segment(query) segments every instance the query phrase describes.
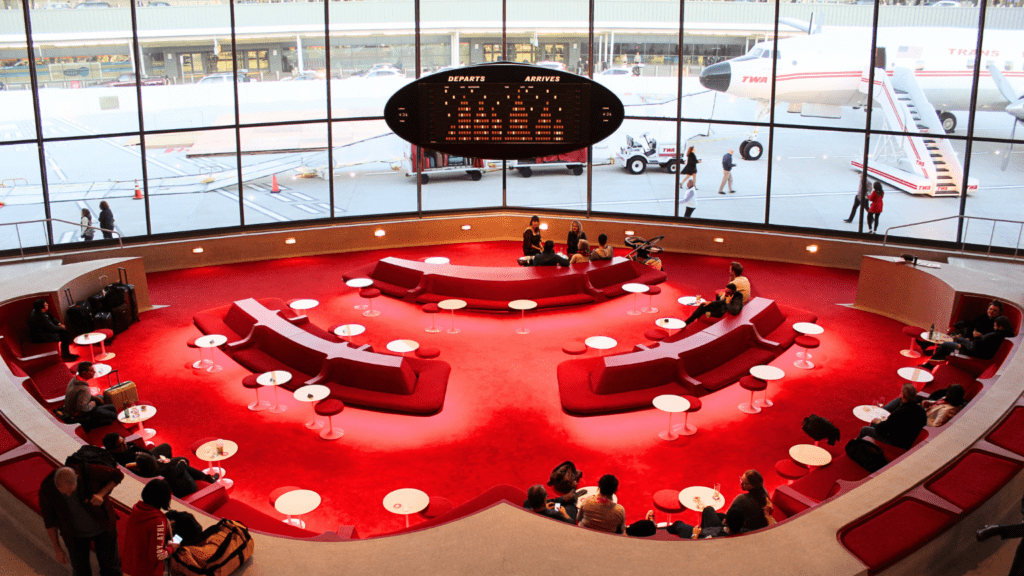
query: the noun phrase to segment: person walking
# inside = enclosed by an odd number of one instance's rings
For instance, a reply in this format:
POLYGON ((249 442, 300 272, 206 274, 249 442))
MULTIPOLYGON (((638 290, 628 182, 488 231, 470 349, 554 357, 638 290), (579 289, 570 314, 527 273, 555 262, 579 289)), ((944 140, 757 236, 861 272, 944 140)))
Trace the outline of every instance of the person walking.
POLYGON ((731 171, 736 165, 733 161, 733 150, 730 149, 722 158, 723 172, 723 178, 718 193, 724 195, 723 189, 728 185, 729 193, 734 193, 733 184, 733 180, 731 175, 731 171))
POLYGON ((860 184, 854 200, 850 215, 844 222, 848 223, 852 223, 857 210, 862 204, 866 204, 866 199, 868 186, 866 177, 860 180, 860 184))
POLYGON ((695 154, 694 147, 692 146, 688 148, 686 159, 687 157, 686 163, 681 172, 684 176, 683 182, 689 182, 689 186, 690 186, 696 189, 695 178, 697 171, 697 164, 700 163, 695 154))
POLYGON ((102 200, 100 204, 99 225, 102 231, 104 239, 113 239, 114 223, 114 216, 107 202, 102 200))
POLYGON ((883 203, 884 191, 880 182, 875 181, 873 185, 873 189, 867 200, 870 202, 868 210, 867 225, 868 223, 869 233, 876 234, 880 216, 883 210, 883 203))
POLYGON ((81 214, 80 226, 81 238, 86 241, 92 241, 95 233, 95 229, 91 227, 92 223, 91 213, 89 209, 83 207, 81 214))
POLYGON ((696 199, 696 189, 692 186, 686 186, 684 182, 680 182, 680 189, 684 190, 681 200, 684 204, 685 208, 684 218, 690 218, 697 206, 696 199))

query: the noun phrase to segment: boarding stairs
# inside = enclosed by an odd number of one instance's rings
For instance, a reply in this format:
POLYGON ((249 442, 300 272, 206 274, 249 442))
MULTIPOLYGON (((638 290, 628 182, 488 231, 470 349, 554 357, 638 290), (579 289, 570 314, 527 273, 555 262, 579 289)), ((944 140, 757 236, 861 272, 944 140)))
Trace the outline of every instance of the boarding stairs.
MULTIPOLYGON (((959 196, 963 187, 963 169, 955 151, 947 139, 929 137, 930 134, 944 134, 941 123, 919 85, 913 71, 907 68, 895 67, 891 77, 882 69, 875 70, 873 101, 883 113, 884 130, 905 133, 901 136, 879 135, 869 163, 868 175, 909 193, 936 196, 959 196)), ((868 74, 866 69, 860 82, 860 92, 867 94, 868 74)), ((978 181, 971 177, 967 187, 968 193, 977 191, 978 181)), ((852 161, 852 167, 859 171, 863 169, 861 161, 852 161)))

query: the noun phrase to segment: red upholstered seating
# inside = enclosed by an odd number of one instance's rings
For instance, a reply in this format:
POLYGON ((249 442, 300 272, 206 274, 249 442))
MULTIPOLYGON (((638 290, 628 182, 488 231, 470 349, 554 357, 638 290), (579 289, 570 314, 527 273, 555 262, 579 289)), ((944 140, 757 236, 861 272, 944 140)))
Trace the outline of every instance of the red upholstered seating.
POLYGON ((241 521, 251 530, 264 533, 296 538, 307 539, 317 537, 317 533, 303 529, 284 523, 277 517, 271 516, 238 500, 229 499, 225 503, 210 513, 216 516, 241 521))
POLYGON ((843 491, 844 487, 840 481, 856 482, 866 478, 871 474, 844 453, 834 457, 828 466, 818 467, 805 476, 795 481, 790 486, 780 486, 776 490, 771 502, 788 516, 794 515, 843 491))
POLYGON ((817 322, 817 316, 807 311, 773 302, 758 314, 751 318, 751 322, 757 330, 757 334, 765 340, 776 343, 775 349, 780 353, 790 347, 798 333, 791 327, 797 323, 813 323, 817 322))
POLYGON ((901 355, 910 358, 917 358, 921 357, 921 353, 917 350, 917 341, 921 336, 922 333, 927 332, 926 329, 916 326, 906 326, 902 329, 904 336, 910 338, 910 344, 908 348, 901 351, 901 355))
POLYGON ((399 366, 358 362, 342 358, 332 358, 325 363, 315 382, 331 387, 331 396, 350 404, 413 414, 431 414, 440 410, 443 405, 451 366, 444 361, 413 358, 401 358, 399 366))
POLYGON ((423 284, 425 277, 422 271, 401 265, 403 260, 391 258, 387 258, 347 273, 343 277, 345 281, 357 278, 369 278, 373 280, 373 286, 385 294, 400 299, 420 294, 423 290, 423 284))
POLYGON ((722 388, 738 380, 754 366, 768 363, 775 356, 754 338, 754 328, 748 325, 738 327, 706 344, 681 353, 679 370, 684 381, 693 386, 693 395, 702 395, 722 388))
MULTIPOLYGON (((864 439, 880 447, 887 461, 891 462, 909 451, 870 437, 864 439)), ((929 435, 928 430, 926 426, 917 436, 911 446, 912 449, 927 439, 929 435)))
POLYGON ((915 551, 953 524, 957 519, 956 515, 916 499, 904 496, 888 504, 840 531, 839 536, 840 543, 867 565, 869 574, 875 574, 915 551))
POLYGON ((989 442, 1014 453, 1024 456, 1024 407, 1016 407, 1010 413, 1004 421, 993 431, 986 438, 989 442))
POLYGON ((585 343, 577 341, 570 341, 564 343, 562 347, 562 351, 567 354, 574 355, 581 355, 586 353, 587 349, 585 343))
POLYGON ((450 512, 454 507, 451 501, 445 498, 439 497, 431 497, 427 508, 420 512, 427 519, 436 518, 450 512))
POLYGON ((639 283, 651 285, 663 282, 667 277, 667 273, 652 268, 630 260, 622 262, 617 262, 589 271, 587 275, 588 290, 595 294, 600 294, 610 298, 625 294, 622 286, 627 283, 639 283))
POLYGON ((39 506, 38 491, 42 481, 48 474, 57 468, 56 464, 39 452, 28 452, 20 457, 4 462, 0 466, 0 484, 23 503, 37 513, 41 513, 39 506))
POLYGON ((802 465, 795 462, 789 458, 777 461, 775 465, 775 469, 778 475, 784 479, 791 481, 808 475, 809 469, 802 465))
POLYGON ((416 356, 420 358, 427 359, 431 359, 439 357, 441 353, 440 349, 435 347, 419 347, 415 352, 416 356))
POLYGON ((668 332, 662 329, 658 328, 653 328, 645 331, 644 336, 646 339, 654 341, 659 341, 663 340, 669 336, 668 332))
POLYGON ((335 440, 341 437, 344 433, 343 429, 333 427, 333 416, 340 414, 344 409, 344 403, 336 398, 327 398, 320 401, 314 406, 314 410, 317 415, 328 416, 329 420, 328 426, 323 429, 320 433, 321 438, 328 440, 335 440))
POLYGON ((1008 355, 1014 344, 1009 340, 1004 340, 992 359, 986 360, 968 357, 958 354, 947 357, 947 362, 954 367, 982 379, 994 376, 996 372, 1008 355))
MULTIPOLYGON (((676 513, 681 513, 683 508, 679 500, 679 490, 666 489, 660 490, 653 495, 653 506, 658 510, 666 513, 670 515, 676 513)), ((671 522, 671 515, 667 521, 671 522)))
POLYGON ((467 502, 454 508, 448 512, 409 527, 392 532, 390 535, 405 533, 424 529, 446 523, 475 513, 490 507, 500 502, 505 501, 517 508, 521 508, 526 499, 526 492, 519 488, 506 485, 499 485, 491 488, 467 502))
POLYGON ((5 337, 0 340, 0 355, 17 377, 30 376, 40 398, 45 402, 63 402, 67 386, 73 374, 62 361, 60 355, 56 352, 25 358, 20 358, 16 356, 10 346, 11 342, 5 337))
POLYGON ((928 481, 924 487, 963 510, 965 514, 972 511, 1006 485, 1022 468, 1022 463, 988 453, 976 450, 970 450, 950 467, 928 481))
POLYGON ((560 276, 558 270, 542 270, 538 269, 537 273, 545 276, 512 280, 503 279, 499 276, 494 278, 463 278, 450 276, 428 275, 425 284, 426 291, 416 298, 416 302, 430 302, 434 303, 451 298, 457 298, 466 301, 469 308, 500 311, 508 311, 508 302, 518 299, 528 299, 536 302, 538 308, 542 308, 590 303, 594 301, 594 296, 586 292, 585 279, 582 272, 565 272, 560 276))

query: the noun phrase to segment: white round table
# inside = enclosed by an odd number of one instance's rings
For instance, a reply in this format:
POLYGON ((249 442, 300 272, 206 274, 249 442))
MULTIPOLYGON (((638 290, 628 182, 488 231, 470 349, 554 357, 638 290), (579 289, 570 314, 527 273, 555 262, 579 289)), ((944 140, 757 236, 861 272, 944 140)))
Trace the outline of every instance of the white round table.
POLYGON ((290 303, 289 307, 293 309, 293 310, 302 311, 314 308, 318 306, 319 302, 314 299, 299 299, 290 303))
POLYGON ((923 331, 920 335, 920 339, 936 344, 940 344, 945 342, 949 342, 953 341, 953 337, 952 337, 947 334, 936 331, 934 335, 930 335, 928 331, 923 331))
MULTIPOLYGON (((225 344, 228 340, 227 336, 216 334, 211 334, 196 339, 194 343, 200 350, 205 349, 210 349, 210 359, 206 360, 202 359, 193 365, 194 368, 203 368, 205 365, 207 371, 213 373, 220 372, 223 368, 214 362, 214 349, 225 344)), ((203 356, 201 350, 199 355, 203 356)))
POLYGON ((423 261, 428 264, 439 265, 445 265, 450 263, 450 259, 446 257, 428 257, 423 261))
POLYGON ((126 408, 117 415, 117 420, 123 424, 137 424, 138 428, 137 433, 144 439, 147 446, 153 446, 155 443, 148 441, 157 434, 155 429, 143 427, 143 423, 147 421, 156 415, 157 409, 150 405, 138 404, 131 408, 126 408), (138 408, 138 415, 134 414, 132 408, 138 408))
MULTIPOLYGON (((824 328, 814 323, 806 322, 802 322, 793 324, 793 330, 803 335, 814 336, 822 334, 824 332, 824 328)), ((800 358, 806 361, 811 359, 812 357, 809 351, 801 350, 796 353, 796 357, 800 358)), ((797 365, 798 367, 807 368, 813 368, 813 364, 807 363, 808 365, 805 366, 797 365)))
POLYGON ((862 405, 854 408, 853 413, 857 418, 869 424, 876 419, 884 420, 888 418, 890 414, 888 411, 881 407, 872 405, 862 405))
POLYGON ((263 386, 270 386, 274 387, 275 399, 275 405, 270 408, 270 413, 281 413, 287 411, 287 406, 279 403, 277 387, 288 382, 292 379, 292 373, 285 371, 279 370, 277 371, 272 371, 261 374, 257 379, 257 383, 263 386))
POLYGON ((690 402, 681 396, 669 394, 664 394, 654 398, 652 402, 655 408, 668 413, 669 417, 669 423, 667 429, 659 433, 660 438, 667 441, 673 441, 677 439, 679 435, 673 431, 672 422, 672 417, 673 413, 684 412, 690 408, 690 402))
POLYGON ((792 446, 789 450, 789 456, 793 461, 811 468, 828 465, 832 460, 832 456, 826 449, 810 444, 800 444, 792 446))
POLYGON ((643 313, 637 308, 637 300, 639 293, 646 293, 650 288, 646 284, 632 283, 627 283, 622 286, 622 289, 627 292, 634 294, 634 304, 633 309, 628 312, 629 315, 639 315, 643 313))
POLYGON ((586 339, 585 342, 586 346, 596 349, 602 354, 606 350, 612 349, 617 346, 617 341, 612 338, 604 336, 593 336, 586 339))
MULTIPOLYGON (((93 380, 106 376, 112 372, 112 368, 110 365, 102 363, 93 363, 94 375, 93 380)), ((90 393, 97 397, 103 394, 99 387, 90 386, 90 393)), ((109 381, 108 386, 109 388, 109 381)))
POLYGON ((411 488, 403 488, 391 492, 384 497, 383 502, 384 508, 395 514, 404 515, 406 518, 406 526, 409 527, 409 522, 408 515, 423 511, 429 504, 429 496, 424 492, 420 490, 411 488))
POLYGON ((522 313, 522 323, 521 328, 516 331, 516 333, 526 335, 524 334, 529 334, 530 330, 525 327, 525 311, 535 309, 537 305, 536 301, 522 299, 509 302, 508 306, 513 310, 520 310, 522 313))
MULTIPOLYGON (((368 287, 373 284, 373 280, 368 278, 355 278, 345 282, 347 286, 358 290, 362 288, 368 287)), ((366 310, 369 306, 366 304, 361 304, 354 306, 354 309, 361 310, 366 310)))
POLYGON ((313 419, 305 423, 306 429, 316 430, 322 428, 324 424, 322 420, 318 420, 315 410, 315 404, 329 396, 330 390, 327 386, 315 384, 303 386, 294 391, 293 396, 297 401, 309 403, 313 412, 313 419))
MULTIPOLYGON (((749 373, 756 378, 763 380, 769 383, 775 380, 781 379, 785 376, 785 372, 781 369, 776 367, 765 365, 760 365, 750 368, 749 373)), ((762 407, 770 407, 774 405, 767 397, 767 388, 766 386, 764 399, 755 402, 756 405, 762 407)))
POLYGON ((660 318, 655 321, 655 324, 659 327, 668 330, 677 330, 687 327, 683 320, 676 318, 660 318))
POLYGON ((419 343, 415 341, 406 339, 401 339, 397 340, 394 340, 388 343, 386 347, 389 351, 399 354, 403 354, 413 352, 419 348, 419 343))
POLYGON ((105 334, 97 332, 89 332, 78 336, 74 338, 74 343, 80 346, 89 346, 91 360, 94 364, 98 361, 106 361, 112 359, 116 356, 114 353, 109 353, 105 351, 105 346, 104 342, 106 338, 105 334), (101 343, 101 356, 95 356, 94 344, 101 343))
POLYGON ((705 507, 710 506, 717 511, 721 509, 725 503, 724 497, 720 492, 716 492, 714 488, 702 486, 691 486, 680 491, 679 496, 680 504, 685 508, 698 512, 702 512, 705 507))
POLYGON ((366 328, 362 325, 358 324, 344 324, 336 327, 333 332, 336 335, 340 337, 347 338, 359 335, 365 332, 366 328))
POLYGON ((897 370, 897 374, 902 378, 916 384, 921 383, 928 383, 934 380, 934 376, 929 371, 916 367, 902 367, 897 370))
POLYGON ((275 509, 280 513, 286 515, 287 519, 282 522, 302 529, 306 526, 305 522, 297 518, 291 517, 306 514, 318 508, 322 501, 321 496, 316 492, 309 490, 301 489, 288 492, 278 497, 274 504, 275 509))
POLYGON ((228 488, 232 487, 234 483, 233 480, 226 478, 226 470, 222 467, 213 465, 234 456, 238 451, 238 444, 232 441, 223 439, 218 439, 207 442, 200 446, 196 451, 197 457, 211 465, 206 469, 202 471, 206 474, 220 474, 220 478, 218 482, 228 488))
POLYGON ((685 296, 681 297, 676 301, 681 305, 694 307, 706 303, 706 301, 698 295, 699 296, 685 296))
POLYGON ((452 327, 448 331, 449 334, 455 334, 461 331, 455 327, 454 318, 454 311, 467 307, 467 302, 459 299, 448 299, 442 301, 437 304, 440 309, 451 311, 452 321, 452 327))

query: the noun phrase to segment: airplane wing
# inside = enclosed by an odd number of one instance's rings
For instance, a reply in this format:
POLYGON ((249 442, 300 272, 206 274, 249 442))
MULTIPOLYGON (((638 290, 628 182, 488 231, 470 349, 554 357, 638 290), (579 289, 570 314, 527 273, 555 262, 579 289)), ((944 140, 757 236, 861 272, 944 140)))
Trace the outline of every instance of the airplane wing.
POLYGON ((988 62, 987 68, 992 78, 1003 97, 1009 101, 1011 105, 1006 108, 1007 112, 1015 116, 1019 120, 1024 120, 1024 97, 1017 94, 1009 82, 1000 71, 994 62, 988 62))

